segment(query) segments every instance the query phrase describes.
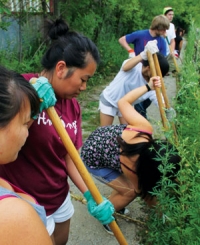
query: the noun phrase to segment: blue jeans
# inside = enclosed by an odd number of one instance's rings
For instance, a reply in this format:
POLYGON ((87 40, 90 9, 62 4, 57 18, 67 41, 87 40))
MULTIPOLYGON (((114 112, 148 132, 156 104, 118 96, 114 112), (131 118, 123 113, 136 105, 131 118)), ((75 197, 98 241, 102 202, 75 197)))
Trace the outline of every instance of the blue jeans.
POLYGON ((98 180, 103 183, 106 184, 116 179, 117 178, 121 175, 123 174, 118 171, 110 168, 99 168, 101 169, 90 168, 86 165, 85 165, 90 174, 98 180))
POLYGON ((151 100, 149 99, 147 99, 142 102, 135 105, 134 106, 135 110, 139 113, 144 117, 147 118, 147 114, 146 109, 150 106, 151 102, 151 100))

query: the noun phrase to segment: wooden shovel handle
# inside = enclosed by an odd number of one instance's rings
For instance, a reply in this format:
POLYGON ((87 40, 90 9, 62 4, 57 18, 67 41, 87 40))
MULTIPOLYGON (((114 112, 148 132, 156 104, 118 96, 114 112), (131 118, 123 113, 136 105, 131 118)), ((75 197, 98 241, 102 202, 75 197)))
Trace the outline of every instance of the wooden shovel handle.
POLYGON ((169 109, 170 107, 169 101, 168 98, 166 91, 165 85, 164 82, 162 75, 162 74, 158 60, 157 54, 153 54, 153 58, 154 62, 157 75, 160 77, 161 81, 162 88, 161 86, 162 93, 164 100, 166 108, 169 109))
MULTIPOLYGON (((171 108, 168 98, 165 87, 164 81, 162 75, 162 74, 158 60, 157 54, 153 54, 153 58, 154 62, 157 75, 160 77, 162 86, 161 89, 162 89, 162 93, 165 103, 166 108, 169 109, 171 108)), ((175 124, 173 123, 171 123, 171 124, 174 134, 175 143, 177 144, 178 140, 178 136, 176 130, 175 124)))
MULTIPOLYGON (((164 108, 161 95, 161 89, 157 87, 155 88, 156 94, 156 95, 159 107, 161 117, 164 128, 168 129, 167 123, 166 114, 165 116, 164 108)), ((155 67, 153 58, 152 54, 148 51, 147 50, 147 55, 150 68, 151 74, 152 77, 157 75, 155 67)))

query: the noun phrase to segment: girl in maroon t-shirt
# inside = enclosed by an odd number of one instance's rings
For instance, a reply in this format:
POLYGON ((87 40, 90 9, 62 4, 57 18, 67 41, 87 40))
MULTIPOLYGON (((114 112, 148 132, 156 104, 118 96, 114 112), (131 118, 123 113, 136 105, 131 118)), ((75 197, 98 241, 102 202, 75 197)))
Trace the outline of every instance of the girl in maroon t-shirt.
MULTIPOLYGON (((68 239, 70 220, 74 212, 74 209, 70 199, 68 175, 82 193, 88 193, 88 190, 79 173, 52 124, 46 112, 42 111, 30 127, 29 136, 26 143, 22 148, 16 161, 7 166, 0 168, 0 174, 14 184, 22 188, 36 198, 39 203, 45 207, 47 215, 47 229, 52 238, 53 242, 57 245, 66 244, 68 239)), ((57 99, 55 108, 65 128, 78 151, 82 145, 81 120, 81 114, 80 107, 76 99, 79 94, 86 89, 86 85, 89 79, 93 76, 99 62, 99 53, 94 43, 88 38, 78 33, 69 30, 68 25, 62 19, 54 21, 48 21, 48 34, 53 42, 42 58, 42 65, 43 69, 40 74, 23 74, 28 81, 32 77, 46 77, 53 88, 57 99)), ((110 223, 112 219, 112 214, 114 211, 113 205, 107 200, 107 204, 110 210, 109 217, 102 222, 110 223)), ((105 208, 102 204, 102 214, 105 208)))

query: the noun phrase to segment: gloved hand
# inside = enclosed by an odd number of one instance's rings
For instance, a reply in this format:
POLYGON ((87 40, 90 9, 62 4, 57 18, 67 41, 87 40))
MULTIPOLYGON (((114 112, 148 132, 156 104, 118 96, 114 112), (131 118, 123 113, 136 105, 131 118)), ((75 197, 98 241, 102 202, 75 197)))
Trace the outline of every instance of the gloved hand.
POLYGON ((177 51, 175 50, 174 49, 174 54, 175 58, 179 58, 179 55, 177 51))
POLYGON ((152 40, 154 41, 148 41, 145 47, 144 52, 143 50, 140 54, 143 60, 147 60, 148 59, 147 56, 147 51, 148 51, 152 54, 159 52, 159 50, 157 46, 157 40, 152 40))
POLYGON ((135 57, 135 54, 134 50, 130 50, 128 51, 129 53, 129 58, 131 58, 135 57))
POLYGON ((107 199, 103 197, 104 201, 98 205, 97 204, 93 198, 89 190, 83 194, 87 201, 87 205, 88 211, 91 215, 100 221, 103 225, 111 223, 114 219, 114 218, 112 215, 115 211, 113 204, 107 199))
MULTIPOLYGON (((49 83, 47 78, 43 77, 39 77, 35 82, 32 81, 36 78, 30 79, 29 83, 30 82, 37 92, 38 95, 41 100, 40 107, 40 112, 41 112, 46 109, 52 106, 54 106, 57 100, 55 96, 54 90, 53 89, 50 83, 49 83)), ((38 117, 32 117, 35 119, 38 117)))
POLYGON ((172 107, 168 109, 165 109, 166 114, 166 118, 167 118, 169 122, 173 121, 176 116, 176 112, 172 107))

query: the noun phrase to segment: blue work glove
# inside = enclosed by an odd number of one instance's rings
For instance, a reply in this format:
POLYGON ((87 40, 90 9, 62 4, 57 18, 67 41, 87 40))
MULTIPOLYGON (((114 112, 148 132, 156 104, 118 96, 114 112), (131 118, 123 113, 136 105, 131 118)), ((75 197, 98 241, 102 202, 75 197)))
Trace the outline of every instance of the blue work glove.
MULTIPOLYGON (((30 82, 37 92, 38 95, 41 100, 40 107, 40 112, 41 112, 46 109, 52 106, 54 106, 57 100, 55 96, 55 94, 51 84, 49 83, 47 78, 43 77, 39 77, 39 78, 35 80, 35 78, 30 79, 30 82)), ((34 119, 38 117, 33 117, 34 119)))
POLYGON ((100 221, 103 225, 111 223, 114 219, 114 218, 112 215, 115 211, 113 204, 107 199, 103 197, 104 201, 98 205, 97 204, 93 198, 89 190, 83 194, 87 201, 87 205, 88 211, 91 215, 100 221))

